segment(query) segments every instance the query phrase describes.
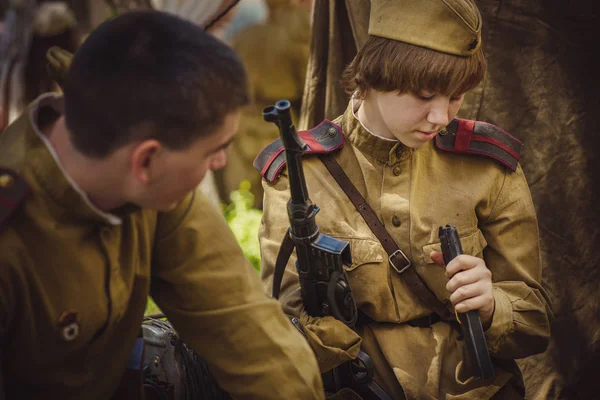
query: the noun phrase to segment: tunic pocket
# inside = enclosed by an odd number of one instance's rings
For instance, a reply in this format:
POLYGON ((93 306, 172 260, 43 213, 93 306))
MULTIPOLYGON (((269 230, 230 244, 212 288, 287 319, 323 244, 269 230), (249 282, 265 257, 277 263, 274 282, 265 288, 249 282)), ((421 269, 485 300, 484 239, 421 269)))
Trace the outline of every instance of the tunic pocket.
POLYGON ((390 270, 385 251, 380 243, 371 239, 339 238, 350 242, 352 261, 351 265, 344 266, 357 307, 371 317, 377 320, 397 320, 397 313, 393 292, 390 280, 390 270))
POLYGON ((366 264, 373 263, 379 263, 383 261, 383 256, 382 252, 384 252, 383 248, 380 243, 369 239, 339 239, 342 240, 350 241, 350 246, 352 258, 352 263, 350 266, 344 265, 344 269, 347 271, 352 271, 366 264))
MULTIPOLYGON (((482 251, 488 245, 481 231, 478 228, 475 232, 460 237, 463 253, 469 255, 482 258, 482 251)), ((426 264, 433 264, 434 262, 429 255, 432 251, 437 251, 441 252, 441 243, 437 242, 429 245, 423 246, 423 259, 426 264)))

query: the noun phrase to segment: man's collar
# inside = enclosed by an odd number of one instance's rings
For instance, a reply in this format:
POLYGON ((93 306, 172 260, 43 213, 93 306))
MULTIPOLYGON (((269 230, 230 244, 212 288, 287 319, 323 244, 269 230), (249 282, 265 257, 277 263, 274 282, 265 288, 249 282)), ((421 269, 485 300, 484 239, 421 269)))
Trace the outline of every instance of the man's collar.
POLYGON ((40 117, 50 116, 54 112, 59 117, 63 112, 63 99, 61 95, 56 93, 48 93, 39 97, 29 110, 29 118, 34 133, 42 144, 32 149, 33 154, 28 161, 33 168, 33 172, 41 185, 56 202, 63 207, 66 213, 72 213, 84 218, 112 225, 119 225, 123 221, 120 217, 112 213, 102 211, 91 202, 88 196, 77 184, 63 167, 59 158, 48 139, 40 129, 40 117))

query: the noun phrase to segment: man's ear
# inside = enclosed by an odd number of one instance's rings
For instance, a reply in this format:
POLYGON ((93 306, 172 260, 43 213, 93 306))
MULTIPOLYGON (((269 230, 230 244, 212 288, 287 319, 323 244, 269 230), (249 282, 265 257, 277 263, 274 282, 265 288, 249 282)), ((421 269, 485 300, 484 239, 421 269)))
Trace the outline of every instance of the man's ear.
POLYGON ((162 146, 160 142, 154 139, 148 139, 139 143, 134 147, 130 158, 132 174, 139 182, 146 184, 150 182, 152 177, 151 170, 152 163, 156 160, 156 156, 162 148, 162 146))

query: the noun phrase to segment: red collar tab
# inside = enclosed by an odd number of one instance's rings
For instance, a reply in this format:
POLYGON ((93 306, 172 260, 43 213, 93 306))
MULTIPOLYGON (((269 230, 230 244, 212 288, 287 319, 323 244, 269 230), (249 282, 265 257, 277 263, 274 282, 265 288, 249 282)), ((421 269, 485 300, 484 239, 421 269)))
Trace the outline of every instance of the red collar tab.
MULTIPOLYGON (((342 147, 344 139, 340 126, 328 120, 325 120, 317 126, 307 131, 299 131, 298 134, 307 144, 308 148, 305 154, 326 154, 334 152, 342 147)), ((271 183, 277 179, 286 163, 284 148, 279 137, 263 149, 255 159, 253 164, 255 169, 259 171, 264 179, 271 183)))
POLYGON ((435 144, 438 149, 445 151, 466 154, 472 154, 484 156, 494 159, 512 171, 516 171, 522 146, 522 142, 495 125, 484 122, 468 120, 456 118, 441 132, 436 137, 435 144))

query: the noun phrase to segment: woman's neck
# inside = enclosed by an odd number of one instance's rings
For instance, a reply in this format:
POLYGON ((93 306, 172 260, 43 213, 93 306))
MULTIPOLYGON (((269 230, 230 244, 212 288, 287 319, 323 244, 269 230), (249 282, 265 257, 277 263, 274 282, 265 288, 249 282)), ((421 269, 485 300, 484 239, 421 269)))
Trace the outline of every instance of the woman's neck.
POLYGON ((371 103, 368 98, 363 100, 352 100, 360 102, 358 110, 354 113, 356 117, 367 131, 373 135, 386 140, 397 140, 389 130, 385 124, 377 106, 371 103))

